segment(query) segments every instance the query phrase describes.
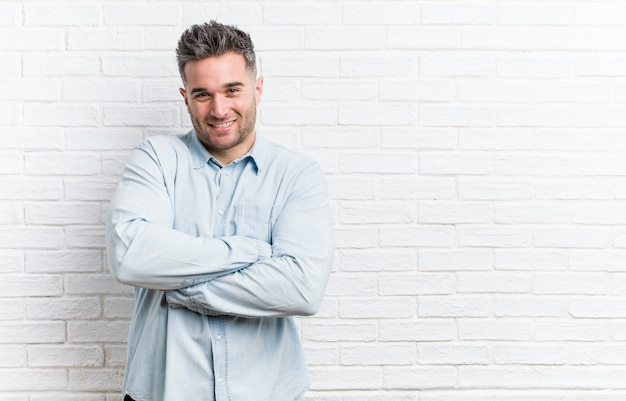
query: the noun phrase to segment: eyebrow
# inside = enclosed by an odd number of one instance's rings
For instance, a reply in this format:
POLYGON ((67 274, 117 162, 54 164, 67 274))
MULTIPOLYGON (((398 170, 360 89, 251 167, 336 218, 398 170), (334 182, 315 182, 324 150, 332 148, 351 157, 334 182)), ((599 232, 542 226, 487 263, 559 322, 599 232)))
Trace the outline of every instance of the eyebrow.
MULTIPOLYGON (((244 86, 244 83, 236 81, 234 82, 227 83, 222 86, 225 89, 227 89, 235 87, 244 86)), ((200 92, 209 92, 204 88, 198 87, 200 88, 194 88, 191 90, 191 94, 194 94, 200 92)))

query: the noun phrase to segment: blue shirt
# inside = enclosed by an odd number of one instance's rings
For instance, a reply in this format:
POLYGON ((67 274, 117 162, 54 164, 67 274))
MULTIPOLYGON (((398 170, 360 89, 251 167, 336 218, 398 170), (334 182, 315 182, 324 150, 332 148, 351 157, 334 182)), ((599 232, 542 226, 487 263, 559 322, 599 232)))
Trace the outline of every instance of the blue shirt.
POLYGON ((313 315, 319 308, 332 266, 333 247, 327 188, 323 173, 314 160, 257 137, 251 152, 224 167, 210 155, 192 131, 186 135, 151 137, 134 149, 109 209, 106 231, 107 247, 112 273, 120 282, 135 286, 136 303, 130 329, 124 391, 137 401, 287 401, 299 399, 309 386, 309 380, 301 343, 292 315, 313 315))

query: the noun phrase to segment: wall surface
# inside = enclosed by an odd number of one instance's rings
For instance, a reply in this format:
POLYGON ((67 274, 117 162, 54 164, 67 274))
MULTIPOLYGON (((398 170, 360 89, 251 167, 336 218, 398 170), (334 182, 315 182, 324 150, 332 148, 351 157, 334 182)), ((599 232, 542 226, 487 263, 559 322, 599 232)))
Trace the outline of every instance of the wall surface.
POLYGON ((180 96, 173 50, 183 28, 213 18, 248 29, 256 43, 265 88, 258 128, 273 140, 313 155, 324 167, 331 191, 336 234, 336 264, 323 307, 318 316, 298 320, 309 360, 313 385, 305 401, 624 401, 626 392, 626 4, 621 1, 586 0, 314 1, 5 1, 0 1, 0 365, 0 401, 117 401, 122 380, 127 330, 133 302, 132 289, 116 283, 109 274, 103 246, 103 216, 130 149, 147 135, 184 133, 190 126, 180 96))

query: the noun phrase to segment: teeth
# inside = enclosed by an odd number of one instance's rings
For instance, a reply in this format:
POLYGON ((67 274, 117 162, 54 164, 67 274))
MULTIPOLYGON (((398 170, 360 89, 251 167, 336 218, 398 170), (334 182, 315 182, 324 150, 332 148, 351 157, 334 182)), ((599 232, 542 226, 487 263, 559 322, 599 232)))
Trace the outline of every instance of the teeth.
POLYGON ((217 124, 219 123, 217 123, 209 124, 217 128, 226 128, 234 124, 234 122, 232 121, 224 123, 217 124))

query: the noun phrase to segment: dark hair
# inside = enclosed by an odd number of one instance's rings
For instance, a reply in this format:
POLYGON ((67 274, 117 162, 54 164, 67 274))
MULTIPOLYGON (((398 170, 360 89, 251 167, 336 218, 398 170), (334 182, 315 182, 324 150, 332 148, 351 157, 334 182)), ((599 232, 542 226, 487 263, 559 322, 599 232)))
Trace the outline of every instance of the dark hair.
POLYGON ((176 54, 180 75, 184 82, 186 81, 184 70, 185 64, 190 61, 201 60, 210 57, 222 55, 229 52, 234 52, 243 56, 248 70, 256 74, 256 59, 253 45, 250 35, 233 26, 221 24, 215 21, 211 21, 208 23, 193 25, 183 32, 179 40, 176 50, 176 54))

